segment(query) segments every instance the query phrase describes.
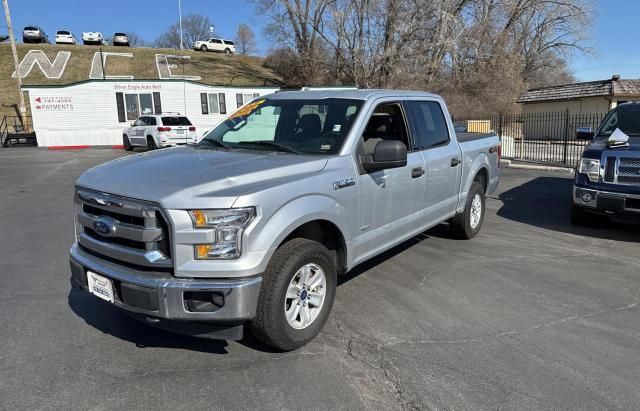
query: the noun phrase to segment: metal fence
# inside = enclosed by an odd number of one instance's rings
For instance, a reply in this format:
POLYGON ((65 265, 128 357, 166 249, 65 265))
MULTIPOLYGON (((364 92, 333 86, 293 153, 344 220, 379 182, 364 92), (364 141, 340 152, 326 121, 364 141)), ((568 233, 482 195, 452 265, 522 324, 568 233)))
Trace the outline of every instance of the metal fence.
POLYGON ((585 147, 589 142, 591 133, 595 131, 606 113, 570 114, 568 110, 557 112, 514 114, 494 114, 472 118, 454 118, 454 123, 457 129, 472 132, 495 132, 502 139, 502 154, 504 158, 554 165, 572 167, 576 166, 585 147))

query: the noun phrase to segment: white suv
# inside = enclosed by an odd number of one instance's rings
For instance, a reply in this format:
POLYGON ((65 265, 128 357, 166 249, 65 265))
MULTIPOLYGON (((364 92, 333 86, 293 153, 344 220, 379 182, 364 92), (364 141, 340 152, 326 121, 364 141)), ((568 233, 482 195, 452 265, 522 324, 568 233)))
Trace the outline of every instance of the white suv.
POLYGON ((197 141, 196 128, 192 124, 187 117, 179 114, 167 113, 155 115, 144 115, 138 118, 131 126, 123 131, 123 143, 125 150, 130 151, 135 147, 145 147, 149 150, 164 147, 194 143, 197 141))
POLYGON ((77 41, 75 37, 70 31, 66 30, 60 30, 56 32, 55 39, 55 43, 58 44, 69 44, 74 45, 78 42, 77 41))
POLYGON ((233 41, 216 38, 211 38, 204 41, 196 41, 193 45, 193 50, 199 50, 204 52, 211 51, 223 52, 226 54, 236 53, 235 45, 233 41))
POLYGON ((104 43, 104 38, 101 32, 83 32, 82 35, 83 44, 86 45, 103 45, 104 43))

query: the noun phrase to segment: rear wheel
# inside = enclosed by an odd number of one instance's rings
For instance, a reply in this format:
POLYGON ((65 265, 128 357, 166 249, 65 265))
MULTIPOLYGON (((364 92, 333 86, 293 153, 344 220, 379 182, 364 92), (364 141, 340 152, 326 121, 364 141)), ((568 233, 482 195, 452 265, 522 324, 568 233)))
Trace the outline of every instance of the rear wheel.
POLYGON ((227 55, 231 54, 231 50, 228 48, 227 47, 224 51, 225 54, 227 55))
POLYGON ((203 52, 207 52, 208 50, 207 46, 205 45, 201 45, 200 50, 203 52))
POLYGON ((147 150, 153 150, 157 149, 157 146, 153 137, 152 136, 148 136, 147 139, 147 150))
POLYGON ((479 231, 480 231, 484 216, 485 202, 485 195, 483 186, 479 182, 474 181, 469 191, 464 211, 451 219, 450 224, 453 234, 457 237, 463 239, 470 239, 476 236, 479 231))
POLYGON ((286 351, 297 349, 312 340, 321 330, 330 313, 335 295, 337 280, 337 275, 333 255, 323 244, 308 239, 296 238, 287 242, 275 251, 263 275, 256 316, 252 321, 252 329, 257 338, 275 348, 286 351))
POLYGON ((132 151, 133 149, 133 148, 129 140, 127 135, 123 135, 123 145, 125 150, 128 151, 132 151))

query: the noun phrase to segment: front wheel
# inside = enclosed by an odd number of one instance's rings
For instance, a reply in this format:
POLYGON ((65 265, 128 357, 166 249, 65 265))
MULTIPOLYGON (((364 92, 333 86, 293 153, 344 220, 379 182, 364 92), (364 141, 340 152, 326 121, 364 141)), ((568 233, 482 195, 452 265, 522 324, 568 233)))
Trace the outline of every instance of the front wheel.
POLYGON ((485 194, 483 186, 477 182, 473 182, 469 191, 464 211, 452 218, 450 224, 453 234, 457 237, 463 239, 470 239, 476 236, 480 230, 484 218, 485 202, 485 194))
POLYGON ((272 347, 285 351, 297 349, 312 340, 321 330, 330 313, 336 292, 337 276, 333 255, 325 246, 315 241, 297 238, 287 242, 275 251, 263 275, 262 283, 256 315, 251 324, 254 335, 259 339, 272 347))
POLYGON ((125 150, 128 151, 132 151, 133 149, 133 148, 127 136, 128 135, 123 135, 123 145, 125 150))
POLYGON ((231 50, 228 48, 227 47, 224 51, 224 52, 226 55, 230 55, 231 54, 231 50))

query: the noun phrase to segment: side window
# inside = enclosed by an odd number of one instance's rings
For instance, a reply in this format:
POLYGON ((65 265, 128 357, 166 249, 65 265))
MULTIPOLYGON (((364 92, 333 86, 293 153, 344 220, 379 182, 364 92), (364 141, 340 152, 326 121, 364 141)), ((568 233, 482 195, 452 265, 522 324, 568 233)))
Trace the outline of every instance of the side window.
POLYGON ((147 117, 147 122, 145 123, 149 126, 153 126, 157 125, 157 122, 155 117, 147 117))
POLYGON ((227 113, 226 104, 226 98, 224 93, 219 93, 218 96, 219 102, 220 114, 225 114, 227 113))
POLYGON ((409 151, 411 147, 409 144, 408 133, 402 109, 400 103, 383 103, 377 106, 370 118, 364 131, 362 136, 364 143, 364 153, 367 155, 372 155, 378 142, 385 140, 394 140, 403 142, 409 151))
POLYGON ((218 114, 220 110, 219 111, 219 106, 218 97, 216 93, 211 93, 209 94, 208 95, 209 108, 208 112, 214 114, 218 114))
POLYGON ((243 94, 239 93, 236 94, 237 108, 238 108, 242 107, 244 103, 243 102, 243 94))
POLYGON ((448 129, 445 117, 439 103, 434 101, 408 101, 407 106, 412 120, 413 130, 416 141, 416 145, 422 150, 442 145, 448 143, 450 138, 448 129))
POLYGON ((144 124, 143 118, 141 118, 137 119, 134 123, 133 126, 143 126, 144 124))

